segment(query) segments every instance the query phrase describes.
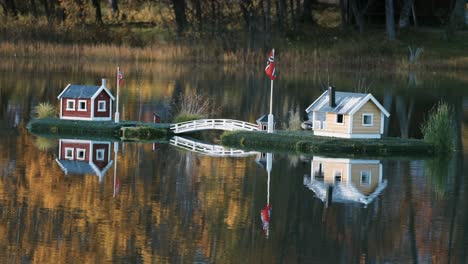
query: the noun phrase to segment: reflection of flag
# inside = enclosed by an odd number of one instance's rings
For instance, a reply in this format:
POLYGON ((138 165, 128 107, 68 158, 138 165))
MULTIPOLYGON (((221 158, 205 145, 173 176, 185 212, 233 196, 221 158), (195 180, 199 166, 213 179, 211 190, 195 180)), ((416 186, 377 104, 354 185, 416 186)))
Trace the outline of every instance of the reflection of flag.
POLYGON ((261 218, 263 231, 266 238, 270 237, 269 236, 269 225, 271 214, 271 210, 272 208, 270 204, 267 204, 261 211, 261 218))
POLYGON ((115 196, 119 190, 120 186, 120 182, 118 178, 115 178, 114 189, 114 198, 115 196))
POLYGON ((120 67, 118 67, 117 72, 117 79, 120 87, 122 85, 123 81, 123 75, 121 71, 120 67))
POLYGON ((271 79, 269 80, 275 80, 276 76, 275 66, 274 57, 274 49, 271 50, 273 51, 271 51, 266 65, 265 70, 266 75, 271 79))

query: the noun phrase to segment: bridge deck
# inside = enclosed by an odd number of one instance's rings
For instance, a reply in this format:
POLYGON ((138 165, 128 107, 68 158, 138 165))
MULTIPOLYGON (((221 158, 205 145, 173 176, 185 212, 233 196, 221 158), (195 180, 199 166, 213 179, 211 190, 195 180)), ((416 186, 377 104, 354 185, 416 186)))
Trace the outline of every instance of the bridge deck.
POLYGON ((173 124, 170 125, 170 130, 174 133, 178 134, 179 133, 191 132, 195 131, 208 130, 219 130, 234 131, 238 130, 249 131, 257 131, 258 129, 257 125, 250 123, 242 121, 230 119, 201 119, 179 123, 173 124))

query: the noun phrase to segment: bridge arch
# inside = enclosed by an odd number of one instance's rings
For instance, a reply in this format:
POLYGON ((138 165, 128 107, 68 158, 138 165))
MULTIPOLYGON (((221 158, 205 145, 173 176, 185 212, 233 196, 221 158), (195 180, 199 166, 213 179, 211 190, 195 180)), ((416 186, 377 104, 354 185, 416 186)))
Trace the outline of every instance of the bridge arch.
POLYGON ((216 130, 235 131, 239 130, 244 131, 257 131, 258 129, 257 125, 252 123, 237 120, 229 119, 200 119, 184 122, 172 124, 170 126, 171 131, 176 134, 190 132, 205 130, 216 130))

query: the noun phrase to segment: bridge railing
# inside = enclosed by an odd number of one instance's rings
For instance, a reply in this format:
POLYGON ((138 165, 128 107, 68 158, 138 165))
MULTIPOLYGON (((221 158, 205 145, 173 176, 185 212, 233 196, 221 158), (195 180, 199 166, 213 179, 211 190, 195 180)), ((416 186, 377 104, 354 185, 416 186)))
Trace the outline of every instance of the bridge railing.
POLYGON ((247 122, 237 120, 229 119, 200 119, 196 120, 178 123, 170 125, 170 129, 175 133, 180 133, 193 131, 214 129, 221 130, 226 130, 230 131, 239 130, 254 131, 258 130, 257 125, 247 122))
POLYGON ((250 152, 243 151, 243 150, 228 148, 218 145, 214 145, 200 142, 188 139, 181 137, 175 136, 170 139, 170 144, 190 151, 210 156, 223 157, 223 156, 236 157, 243 157, 257 154, 257 152, 250 151, 250 152))

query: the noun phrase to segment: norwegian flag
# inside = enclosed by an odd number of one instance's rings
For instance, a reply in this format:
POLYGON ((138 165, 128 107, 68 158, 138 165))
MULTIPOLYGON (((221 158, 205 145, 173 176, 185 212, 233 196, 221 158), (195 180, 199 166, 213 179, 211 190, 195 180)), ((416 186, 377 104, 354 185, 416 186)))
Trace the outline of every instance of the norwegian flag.
POLYGON ((123 81, 123 75, 121 71, 120 67, 118 67, 117 72, 117 79, 120 87, 122 85, 123 81))
POLYGON ((275 64, 274 59, 274 49, 271 50, 273 51, 271 51, 266 65, 265 70, 266 75, 271 79, 269 80, 275 80, 276 78, 275 64))

